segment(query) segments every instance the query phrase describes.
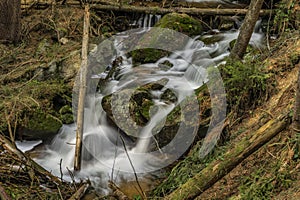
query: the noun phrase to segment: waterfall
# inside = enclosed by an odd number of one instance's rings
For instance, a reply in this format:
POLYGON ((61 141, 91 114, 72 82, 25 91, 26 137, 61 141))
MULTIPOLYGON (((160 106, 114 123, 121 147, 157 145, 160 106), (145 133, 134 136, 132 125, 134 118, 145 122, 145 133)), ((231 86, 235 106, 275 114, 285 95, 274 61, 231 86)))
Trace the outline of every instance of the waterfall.
POLYGON ((142 14, 142 16, 138 19, 137 24, 138 24, 138 28, 147 28, 152 27, 160 20, 161 16, 161 15, 146 14, 142 14))
MULTIPOLYGON (((115 56, 120 56, 123 58, 120 69, 119 78, 110 81, 105 87, 102 92, 92 96, 87 96, 87 105, 84 112, 84 125, 82 165, 82 170, 76 174, 76 179, 88 178, 95 184, 99 184, 106 192, 105 186, 108 180, 113 179, 118 182, 123 179, 134 179, 133 172, 137 172, 139 176, 145 173, 157 170, 168 165, 169 161, 167 157, 172 156, 170 151, 169 155, 158 152, 154 154, 145 154, 149 149, 150 144, 154 134, 154 130, 161 130, 168 114, 172 111, 174 107, 179 106, 184 103, 185 99, 192 96, 194 89, 198 88, 208 81, 207 68, 212 65, 215 66, 223 60, 223 58, 229 54, 229 43, 237 37, 238 31, 231 31, 224 33, 219 33, 223 40, 207 45, 201 41, 200 36, 194 38, 190 38, 182 50, 178 50, 170 55, 160 59, 155 63, 143 65, 133 69, 131 60, 123 50, 122 46, 129 36, 126 34, 120 34, 115 37, 113 41, 115 56), (104 95, 110 94, 125 89, 133 89, 128 86, 135 81, 142 85, 160 80, 167 77, 168 81, 161 91, 153 91, 155 98, 152 108, 157 110, 150 114, 150 119, 146 125, 140 128, 140 137, 135 141, 132 140, 109 122, 101 104, 104 95), (168 88, 177 94, 177 101, 173 103, 169 103, 159 99, 162 92, 168 88), (159 66, 166 61, 172 64, 168 69, 159 66), (110 177, 112 173, 117 177, 110 177)), ((61 169, 64 175, 64 179, 71 180, 68 170, 73 168, 75 145, 75 138, 76 126, 74 125, 63 125, 59 133, 53 140, 51 144, 47 146, 42 158, 36 158, 36 161, 54 174, 60 177, 61 169), (62 165, 59 164, 62 158, 62 165)), ((140 34, 145 31, 160 19, 160 15, 150 15, 146 14, 137 21, 143 31, 139 30, 130 33, 135 34, 140 34)), ((251 39, 250 43, 258 45, 262 43, 263 34, 259 33, 254 33, 251 39)), ((94 73, 91 77, 97 79, 103 75, 94 73)), ((213 37, 213 35, 208 35, 205 37, 213 37)))

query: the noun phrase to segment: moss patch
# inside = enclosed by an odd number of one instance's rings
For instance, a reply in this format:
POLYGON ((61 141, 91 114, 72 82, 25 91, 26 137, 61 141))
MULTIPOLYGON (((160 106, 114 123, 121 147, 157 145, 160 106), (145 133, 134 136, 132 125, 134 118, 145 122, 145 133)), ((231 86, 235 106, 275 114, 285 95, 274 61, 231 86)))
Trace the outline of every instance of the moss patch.
POLYGON ((171 14, 166 14, 154 27, 167 28, 178 31, 178 32, 183 33, 189 36, 193 36, 200 35, 202 32, 202 24, 197 20, 191 17, 186 14, 170 13, 171 14))

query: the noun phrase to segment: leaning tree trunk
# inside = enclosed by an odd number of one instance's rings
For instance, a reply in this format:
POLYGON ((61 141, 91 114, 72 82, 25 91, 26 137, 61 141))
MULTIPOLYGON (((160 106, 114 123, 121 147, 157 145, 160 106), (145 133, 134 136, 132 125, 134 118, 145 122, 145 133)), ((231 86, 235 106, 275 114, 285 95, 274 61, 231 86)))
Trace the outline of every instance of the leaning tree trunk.
POLYGON ((264 1, 265 0, 251 0, 248 11, 246 15, 243 23, 240 29, 240 33, 239 34, 236 42, 231 52, 230 57, 234 59, 242 59, 246 51, 247 47, 248 44, 252 35, 254 28, 259 16, 260 10, 264 1))
POLYGON ((296 90, 296 94, 294 110, 293 121, 293 128, 296 132, 300 132, 300 64, 299 66, 298 77, 296 90))
POLYGON ((81 168, 81 158, 82 144, 82 140, 84 128, 84 111, 87 82, 87 76, 88 54, 88 47, 89 35, 90 17, 89 4, 85 4, 84 15, 84 23, 83 30, 82 51, 82 59, 80 76, 79 85, 80 83, 79 94, 78 105, 77 116, 77 120, 76 141, 75 154, 74 165, 74 170, 78 172, 81 168))
POLYGON ((21 1, 19 0, 1 0, 0 3, 0 41, 3 42, 12 42, 17 43, 20 39, 20 23, 21 1))

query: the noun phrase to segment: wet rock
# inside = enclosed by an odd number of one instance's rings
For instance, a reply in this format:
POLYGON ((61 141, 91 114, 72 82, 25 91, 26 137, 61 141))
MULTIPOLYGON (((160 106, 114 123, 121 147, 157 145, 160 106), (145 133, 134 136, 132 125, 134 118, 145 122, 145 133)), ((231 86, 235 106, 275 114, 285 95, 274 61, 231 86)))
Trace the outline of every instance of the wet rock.
POLYGON ((200 40, 204 42, 205 45, 208 45, 216 43, 222 41, 224 38, 224 36, 220 35, 207 35, 209 36, 204 36, 200 37, 200 40))
POLYGON ((106 96, 102 99, 102 106, 104 110, 107 114, 110 119, 123 131, 128 135, 138 138, 141 128, 147 124, 151 117, 151 113, 154 105, 154 98, 155 98, 151 92, 157 90, 161 90, 168 81, 168 79, 164 78, 155 82, 149 83, 135 89, 125 89, 106 96))
MULTIPOLYGON (((154 103, 154 99, 157 98, 166 105, 177 104, 177 95, 173 90, 164 88, 164 86, 167 82, 166 78, 161 80, 142 86, 133 91, 129 89, 126 89, 107 96, 102 101, 103 108, 110 120, 126 134, 134 140, 140 136, 143 127, 147 125, 158 110, 158 106, 154 103), (154 96, 153 90, 161 94, 160 97, 154 96)), ((150 149, 153 150, 157 150, 170 142, 180 130, 181 132, 182 142, 185 139, 182 130, 188 130, 188 134, 196 134, 196 131, 199 124, 198 119, 195 115, 197 112, 197 108, 193 102, 187 99, 172 109, 172 110, 166 117, 166 118, 156 125, 152 130, 155 140, 153 140, 150 149)))

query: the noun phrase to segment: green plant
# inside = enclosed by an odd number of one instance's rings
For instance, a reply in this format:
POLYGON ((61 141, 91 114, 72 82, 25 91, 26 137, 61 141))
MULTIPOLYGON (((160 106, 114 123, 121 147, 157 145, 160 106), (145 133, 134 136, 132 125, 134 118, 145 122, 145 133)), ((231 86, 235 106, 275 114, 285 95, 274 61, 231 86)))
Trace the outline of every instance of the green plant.
POLYGON ((244 62, 240 61, 236 61, 228 60, 226 64, 219 67, 221 73, 227 96, 228 108, 233 111, 239 116, 244 113, 250 109, 252 109, 268 98, 270 94, 274 87, 274 79, 272 74, 265 71, 263 66, 257 63, 250 60, 246 58, 244 62))
POLYGON ((176 189, 181 185, 185 183, 188 179, 192 177, 198 173, 203 169, 210 163, 216 159, 220 159, 224 153, 227 149, 223 146, 219 146, 211 153, 203 159, 200 159, 199 154, 202 142, 198 142, 193 148, 187 157, 176 165, 176 166, 172 168, 172 171, 167 173, 166 176, 167 178, 157 187, 152 191, 151 195, 153 199, 165 196, 165 195, 169 194, 176 189))
POLYGON ((274 23, 275 31, 275 32, 279 32, 277 33, 281 34, 285 31, 288 30, 290 21, 291 21, 292 15, 292 9, 294 6, 294 2, 292 1, 289 3, 282 2, 278 5, 278 9, 276 9, 276 12, 273 23, 274 23))
POLYGON ((268 169, 265 168, 261 168, 254 172, 249 176, 243 178, 241 186, 239 187, 240 195, 242 200, 251 200, 270 199, 279 192, 289 187, 292 181, 291 175, 287 169, 283 170, 279 170, 283 163, 277 162, 268 169))

